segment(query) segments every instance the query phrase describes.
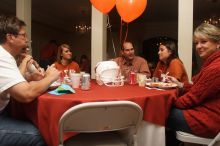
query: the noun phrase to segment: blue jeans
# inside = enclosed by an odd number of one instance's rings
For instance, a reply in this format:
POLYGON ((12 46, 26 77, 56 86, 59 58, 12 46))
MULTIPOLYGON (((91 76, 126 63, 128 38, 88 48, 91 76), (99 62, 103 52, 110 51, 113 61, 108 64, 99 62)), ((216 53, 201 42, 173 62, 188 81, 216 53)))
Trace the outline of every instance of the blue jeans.
POLYGON ((27 121, 22 121, 14 119, 8 114, 9 113, 5 111, 0 114, 0 146, 45 146, 44 140, 42 138, 37 128, 29 122, 27 121))
POLYGON ((185 132, 192 133, 192 132, 185 119, 183 114, 182 110, 176 108, 172 108, 168 117, 168 118, 166 126, 167 128, 177 131, 181 131, 185 132))
POLYGON ((182 110, 176 108, 172 108, 168 117, 168 119, 166 125, 167 129, 166 130, 166 145, 169 146, 179 146, 180 140, 179 142, 176 138, 176 131, 181 131, 189 133, 193 133, 192 132, 185 119, 183 114, 182 110))

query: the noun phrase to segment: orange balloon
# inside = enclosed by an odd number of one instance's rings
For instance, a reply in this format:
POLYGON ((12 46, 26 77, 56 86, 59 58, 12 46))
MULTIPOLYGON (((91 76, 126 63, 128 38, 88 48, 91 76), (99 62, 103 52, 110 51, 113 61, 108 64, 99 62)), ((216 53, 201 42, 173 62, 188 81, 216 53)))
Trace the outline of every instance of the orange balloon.
POLYGON ((147 5, 147 0, 116 0, 116 7, 118 12, 121 17, 122 20, 128 23, 134 20, 140 16, 144 11, 147 5))
POLYGON ((95 8, 105 14, 106 14, 115 6, 116 0, 90 0, 90 1, 95 8))

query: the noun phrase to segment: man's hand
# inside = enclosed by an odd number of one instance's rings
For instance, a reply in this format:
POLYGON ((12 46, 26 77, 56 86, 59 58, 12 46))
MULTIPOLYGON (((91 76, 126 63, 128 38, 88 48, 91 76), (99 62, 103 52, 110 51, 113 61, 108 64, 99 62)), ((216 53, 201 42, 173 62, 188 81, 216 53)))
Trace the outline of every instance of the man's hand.
POLYGON ((58 80, 60 76, 60 71, 59 71, 55 68, 55 64, 51 64, 53 65, 47 67, 47 69, 45 73, 45 77, 51 77, 53 80, 54 81, 58 80))

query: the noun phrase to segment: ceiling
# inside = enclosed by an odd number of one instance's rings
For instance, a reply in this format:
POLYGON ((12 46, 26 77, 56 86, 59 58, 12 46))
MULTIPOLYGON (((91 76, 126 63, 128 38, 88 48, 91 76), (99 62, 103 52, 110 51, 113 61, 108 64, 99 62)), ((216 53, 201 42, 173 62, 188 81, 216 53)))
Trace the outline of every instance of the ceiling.
MULTIPOLYGON (((89 0, 32 0, 32 21, 46 25, 47 25, 68 31, 72 30, 72 27, 82 21, 83 21, 89 24, 91 21, 91 4, 89 0)), ((137 19, 130 24, 134 23, 145 22, 150 22, 173 21, 178 21, 178 0, 148 0, 147 7, 144 13, 137 19)), ((220 0, 194 0, 194 19, 198 20, 202 20, 209 17, 213 15, 220 15, 220 0)), ((16 0, 0 0, 1 5, 0 6, 0 13, 10 13, 15 14, 15 6, 16 0)), ((120 18, 115 7, 109 14, 111 23, 117 27, 120 22, 120 18)))

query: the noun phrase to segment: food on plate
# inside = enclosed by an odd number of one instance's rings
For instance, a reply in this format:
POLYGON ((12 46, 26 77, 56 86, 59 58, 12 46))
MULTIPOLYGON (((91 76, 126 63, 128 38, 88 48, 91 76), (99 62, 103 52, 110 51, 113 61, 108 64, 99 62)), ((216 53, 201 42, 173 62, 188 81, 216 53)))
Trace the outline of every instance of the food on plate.
POLYGON ((152 82, 150 83, 146 83, 147 86, 154 88, 166 88, 164 89, 169 88, 173 88, 178 86, 174 83, 170 83, 158 82, 152 82))
POLYGON ((151 85, 149 86, 154 87, 160 87, 161 86, 161 82, 153 82, 149 84, 151 85))

